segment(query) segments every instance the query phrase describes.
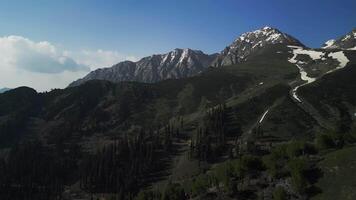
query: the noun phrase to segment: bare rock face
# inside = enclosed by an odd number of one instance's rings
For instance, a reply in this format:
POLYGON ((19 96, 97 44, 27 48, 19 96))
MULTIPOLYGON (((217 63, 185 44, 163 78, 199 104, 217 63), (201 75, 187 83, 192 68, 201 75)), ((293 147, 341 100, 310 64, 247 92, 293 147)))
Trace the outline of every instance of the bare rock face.
POLYGON ((172 51, 165 54, 154 55, 143 58, 137 62, 125 61, 117 64, 109 68, 98 69, 91 72, 83 78, 73 82, 69 86, 77 86, 87 81, 96 79, 101 80, 107 80, 113 82, 130 81, 134 81, 150 83, 156 82, 167 79, 175 79, 188 77, 196 75, 204 71, 216 57, 216 54, 210 55, 204 54, 202 51, 189 49, 175 49, 172 51))
POLYGON ((215 67, 230 65, 242 62, 248 59, 249 55, 269 45, 278 44, 292 45, 299 46, 304 46, 303 44, 293 37, 287 34, 282 32, 277 29, 266 26, 267 27, 251 32, 247 32, 243 34, 239 37, 229 46, 224 49, 214 61, 211 65, 215 67))

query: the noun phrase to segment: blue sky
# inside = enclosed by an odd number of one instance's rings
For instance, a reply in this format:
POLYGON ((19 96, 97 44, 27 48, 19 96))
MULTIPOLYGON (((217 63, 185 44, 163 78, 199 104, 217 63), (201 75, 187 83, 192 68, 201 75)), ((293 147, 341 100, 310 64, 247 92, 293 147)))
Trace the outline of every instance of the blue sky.
MULTIPOLYGON (((356 0, 350 0, 219 0, 78 0, 63 0, 59 1, 45 0, 10 0, 4 1, 0 0, 0 37, 13 36, 22 36, 15 42, 25 42, 27 47, 35 50, 43 47, 37 43, 45 40, 48 44, 47 49, 55 48, 55 53, 51 57, 58 57, 57 61, 65 57, 67 64, 77 60, 78 65, 71 70, 86 68, 82 65, 90 65, 92 69, 101 65, 108 65, 126 59, 136 59, 156 53, 164 53, 176 48, 188 48, 199 49, 209 53, 219 52, 239 35, 244 32, 254 30, 267 25, 277 28, 296 37, 306 45, 312 47, 318 47, 326 40, 340 36, 350 31, 356 26, 356 0)), ((8 84, 0 81, 0 87, 7 85, 11 87, 16 83, 8 84)), ((6 38, 6 43, 11 39, 6 38)), ((29 79, 25 84, 32 81, 29 79)), ((68 82, 68 77, 64 82, 68 82)))
POLYGON ((52 1, 48 0, 24 1, 8 0, 10 1, 0 1, 0 35, 20 35, 36 41, 44 40, 73 49, 89 48, 94 49, 110 49, 139 56, 168 51, 176 47, 187 47, 199 49, 212 53, 221 50, 240 34, 267 25, 273 26, 293 35, 309 46, 318 47, 326 40, 346 33, 356 26, 356 0, 350 0, 225 0, 120 0, 107 1, 77 0, 52 1))

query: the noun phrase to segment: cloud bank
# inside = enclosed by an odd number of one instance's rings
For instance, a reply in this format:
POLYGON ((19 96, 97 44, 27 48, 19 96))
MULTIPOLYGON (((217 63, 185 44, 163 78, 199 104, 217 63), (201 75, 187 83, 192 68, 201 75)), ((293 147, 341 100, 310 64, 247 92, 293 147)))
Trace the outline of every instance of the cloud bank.
POLYGON ((99 68, 112 66, 120 61, 127 60, 136 61, 137 59, 136 57, 132 56, 128 56, 120 53, 116 51, 108 51, 100 49, 94 51, 87 50, 83 50, 75 52, 71 51, 66 51, 64 55, 74 58, 78 63, 83 65, 88 66, 93 70, 99 68))
POLYGON ((7 36, 5 37, 0 37, 0 87, 8 87, 13 88, 21 86, 28 86, 40 91, 45 91, 54 88, 64 88, 71 82, 85 75, 91 70, 101 67, 107 67, 124 60, 135 60, 135 57, 131 56, 127 56, 116 51, 96 50, 82 50, 76 51, 64 50, 59 48, 47 41, 35 42, 27 38, 19 36, 7 36))
POLYGON ((0 59, 1 65, 10 68, 15 68, 31 72, 48 73, 60 73, 66 71, 88 71, 89 69, 87 66, 79 64, 71 58, 65 55, 61 52, 53 45, 46 41, 37 43, 30 40, 26 38, 19 36, 9 36, 7 37, 0 37, 0 59))

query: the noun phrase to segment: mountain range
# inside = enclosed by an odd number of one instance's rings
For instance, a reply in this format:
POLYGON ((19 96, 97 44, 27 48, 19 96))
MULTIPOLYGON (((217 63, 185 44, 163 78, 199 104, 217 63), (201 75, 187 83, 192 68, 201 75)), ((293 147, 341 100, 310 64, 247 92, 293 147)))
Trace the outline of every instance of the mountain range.
POLYGON ((125 61, 117 64, 109 68, 99 69, 91 72, 83 78, 74 82, 69 86, 75 86, 84 82, 95 79, 113 81, 111 82, 130 81, 135 81, 151 83, 167 79, 176 79, 188 77, 196 75, 204 71, 215 58, 217 54, 209 55, 205 54, 201 51, 188 49, 175 49, 167 54, 154 55, 143 58, 137 62, 125 61))
POLYGON ((277 194, 287 199, 345 199, 354 193, 342 187, 353 187, 354 173, 343 174, 356 167, 351 160, 347 166, 343 166, 344 159, 351 159, 348 152, 356 152, 356 57, 354 31, 320 48, 309 48, 293 37, 274 28, 266 27, 243 34, 218 54, 208 55, 201 51, 188 49, 177 49, 165 54, 146 57, 136 62, 125 61, 108 68, 99 69, 74 82, 67 88, 41 93, 27 87, 13 89, 0 95, 0 199, 17 195, 19 199, 75 199, 111 198, 124 199, 163 199, 187 199, 186 194, 195 199, 276 199, 277 194), (329 198, 328 191, 340 191, 329 198), (335 167, 346 167, 339 171, 335 167), (341 184, 333 184, 336 179, 341 184), (329 167, 332 160, 335 166, 329 167))
POLYGON ((7 91, 11 89, 9 88, 0 88, 0 93, 6 92, 7 91))
POLYGON ((356 42, 356 28, 349 33, 337 39, 333 39, 329 40, 324 44, 322 48, 327 49, 339 49, 352 50, 356 50, 355 44, 356 42))
MULTIPOLYGON (((247 32, 238 37, 235 41, 219 53, 208 55, 199 50, 183 49, 176 49, 165 54, 155 55, 143 58, 137 62, 125 61, 108 68, 101 68, 91 72, 84 77, 71 83, 69 86, 76 86, 90 80, 106 80, 114 82, 129 81, 135 81, 149 83, 157 82, 162 80, 171 79, 176 79, 190 77, 201 73, 210 67, 218 67, 236 64, 246 61, 255 53, 269 45, 279 44, 306 47, 301 42, 288 34, 284 33, 277 29, 266 26, 258 30, 247 32)), ((351 49, 356 48, 356 30, 336 40, 329 40, 323 45, 322 49, 351 49)))

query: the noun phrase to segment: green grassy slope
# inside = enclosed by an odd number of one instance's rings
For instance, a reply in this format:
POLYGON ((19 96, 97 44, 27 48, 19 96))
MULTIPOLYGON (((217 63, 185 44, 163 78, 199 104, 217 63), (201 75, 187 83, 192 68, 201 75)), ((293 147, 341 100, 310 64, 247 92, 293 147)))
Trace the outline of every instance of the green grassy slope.
MULTIPOLYGON (((353 116, 356 110, 356 81, 355 77, 356 71, 356 63, 351 61, 345 68, 337 71, 331 74, 327 74, 321 79, 312 84, 306 86, 301 88, 299 92, 303 98, 304 98, 316 108, 320 114, 332 124, 337 131, 346 132, 355 127, 355 122, 353 116)), ((349 58, 353 58, 352 60, 356 59, 356 53, 348 53, 349 58)))
POLYGON ((323 192, 312 199, 319 200, 352 200, 356 199, 356 156, 356 147, 354 146, 352 147, 348 147, 325 155, 325 159, 321 162, 319 164, 324 173, 323 177, 318 181, 317 185, 323 192))

